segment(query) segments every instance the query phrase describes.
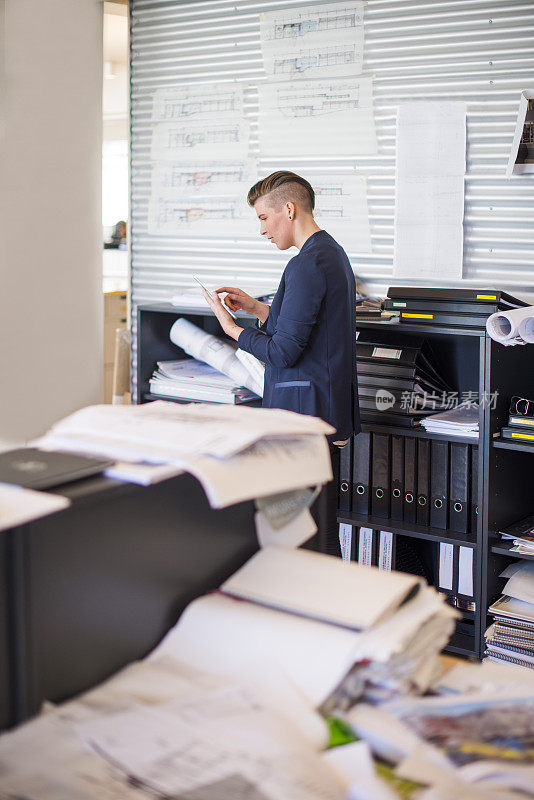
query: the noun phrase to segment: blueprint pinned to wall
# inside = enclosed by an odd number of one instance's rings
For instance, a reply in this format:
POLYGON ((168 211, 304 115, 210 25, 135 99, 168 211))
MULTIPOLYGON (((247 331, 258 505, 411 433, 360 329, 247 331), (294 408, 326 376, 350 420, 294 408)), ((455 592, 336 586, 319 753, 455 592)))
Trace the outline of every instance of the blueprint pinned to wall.
POLYGON ((338 156, 342 154, 347 157, 377 153, 377 147, 372 100, 372 79, 368 77, 355 77, 265 83, 259 86, 259 136, 261 157, 338 156))
POLYGON ((243 85, 232 82, 208 85, 194 84, 181 87, 167 87, 158 89, 154 92, 151 118, 153 122, 188 122, 192 120, 219 120, 223 118, 229 118, 240 119, 243 115, 243 85))
POLYGON ((315 207, 314 216, 319 226, 323 228, 337 240, 348 253, 368 253, 372 251, 367 201, 366 182, 365 178, 357 175, 330 173, 326 176, 308 176, 315 192, 315 207))
POLYGON ((152 173, 152 184, 148 220, 148 232, 153 235, 172 235, 255 236, 257 228, 256 218, 246 201, 248 190, 257 180, 256 161, 250 160, 227 162, 220 161, 202 162, 160 162, 154 165, 152 173))
POLYGON ((265 69, 268 75, 276 80, 291 79, 301 76, 305 77, 350 76, 356 75, 362 72, 364 35, 363 20, 363 2, 339 2, 321 6, 306 6, 294 9, 269 11, 260 15, 261 46, 265 69))
POLYGON ((412 101, 400 104, 397 119, 396 191, 394 276, 416 279, 453 279, 462 277, 463 249, 464 184, 466 144, 466 104, 461 102, 412 101))

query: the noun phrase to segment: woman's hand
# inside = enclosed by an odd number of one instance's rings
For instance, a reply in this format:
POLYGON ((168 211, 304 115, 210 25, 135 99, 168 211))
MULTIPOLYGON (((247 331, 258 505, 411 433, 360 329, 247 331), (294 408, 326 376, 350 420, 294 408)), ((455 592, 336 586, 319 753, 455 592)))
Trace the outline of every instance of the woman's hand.
POLYGON ((219 298, 217 293, 209 294, 202 286, 202 292, 206 301, 219 321, 224 332, 232 338, 236 340, 243 329, 236 324, 231 316, 223 306, 219 298))
POLYGON ((263 323, 267 318, 269 313, 269 306, 256 300, 239 288, 225 286, 215 290, 215 294, 226 293, 224 300, 225 303, 232 311, 243 310, 254 315, 263 323))

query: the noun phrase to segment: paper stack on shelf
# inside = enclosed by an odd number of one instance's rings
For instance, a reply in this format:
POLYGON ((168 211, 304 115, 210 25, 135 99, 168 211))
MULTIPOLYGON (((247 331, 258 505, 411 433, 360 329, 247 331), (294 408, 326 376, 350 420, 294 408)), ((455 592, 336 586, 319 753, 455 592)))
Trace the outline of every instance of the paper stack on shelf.
POLYGON ((513 546, 509 549, 514 552, 524 555, 534 555, 534 516, 529 516, 506 528, 501 531, 502 540, 513 540, 513 546))
POLYGON ((508 579, 503 589, 503 596, 488 609, 496 620, 486 632, 486 656, 494 661, 509 662, 534 670, 534 562, 521 562, 508 566, 500 576, 508 579))
POLYGON ((455 407, 440 413, 434 414, 421 420, 421 425, 427 432, 441 434, 448 436, 459 436, 478 439, 479 433, 479 407, 477 403, 469 401, 460 404, 455 407))
POLYGON ((236 385, 232 379, 205 363, 193 358, 185 358, 180 360, 157 362, 157 367, 149 383, 151 393, 159 396, 219 403, 243 403, 257 398, 256 394, 242 386, 236 385))

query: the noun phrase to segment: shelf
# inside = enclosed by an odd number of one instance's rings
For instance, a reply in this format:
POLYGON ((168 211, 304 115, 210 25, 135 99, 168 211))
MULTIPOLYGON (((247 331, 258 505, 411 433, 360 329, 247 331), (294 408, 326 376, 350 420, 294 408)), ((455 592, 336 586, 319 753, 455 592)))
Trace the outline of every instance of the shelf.
POLYGON ((510 539, 509 541, 504 540, 496 545, 491 546, 491 552, 497 554, 505 555, 511 557, 534 561, 534 554, 524 554, 516 552, 511 552, 511 547, 513 547, 513 543, 510 539))
POLYGON ((471 636, 465 633, 454 633, 451 637, 448 645, 444 648, 444 652, 448 652, 469 657, 476 657, 475 646, 475 641, 474 636, 471 636))
MULTIPOLYGON (((205 400, 199 400, 173 397, 171 396, 165 396, 153 394, 149 392, 143 392, 141 396, 141 402, 146 402, 159 400, 175 402, 181 404, 196 403, 200 403, 220 406, 221 405, 229 405, 229 404, 205 400)), ((261 398, 256 398, 242 403, 231 405, 244 406, 252 406, 260 404, 261 406, 261 398)))
POLYGON ((451 326, 442 326, 434 325, 401 323, 398 319, 394 318, 390 320, 357 320, 356 325, 357 329, 362 328, 372 328, 393 329, 402 333, 414 333, 422 336, 436 334, 467 336, 482 338, 486 336, 486 328, 470 328, 451 326))
POLYGON ((534 442, 531 444, 504 439, 501 438, 493 440, 493 446, 496 448, 534 453, 534 442))
POLYGON ((453 544, 459 544, 467 547, 476 548, 476 541, 466 537, 471 536, 453 531, 407 523, 389 518, 383 518, 372 516, 359 515, 348 511, 342 511, 338 509, 337 518, 338 522, 348 523, 355 526, 371 528, 375 530, 386 530, 393 533, 412 537, 453 544))
POLYGON ((455 436, 426 432, 422 427, 410 428, 387 425, 378 425, 374 423, 362 421, 362 430, 365 431, 406 436, 420 438, 451 442, 456 442, 464 444, 471 444, 475 446, 479 445, 479 437, 475 438, 462 436, 455 436))

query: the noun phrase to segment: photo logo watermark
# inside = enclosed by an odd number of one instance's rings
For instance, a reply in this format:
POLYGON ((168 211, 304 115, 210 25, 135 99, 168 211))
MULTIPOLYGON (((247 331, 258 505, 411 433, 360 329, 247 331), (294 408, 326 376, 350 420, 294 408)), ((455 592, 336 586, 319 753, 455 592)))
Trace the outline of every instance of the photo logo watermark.
POLYGON ((384 389, 381 389, 376 392, 375 401, 376 406, 379 411, 384 411, 394 406, 395 400, 395 396, 390 392, 384 389))

